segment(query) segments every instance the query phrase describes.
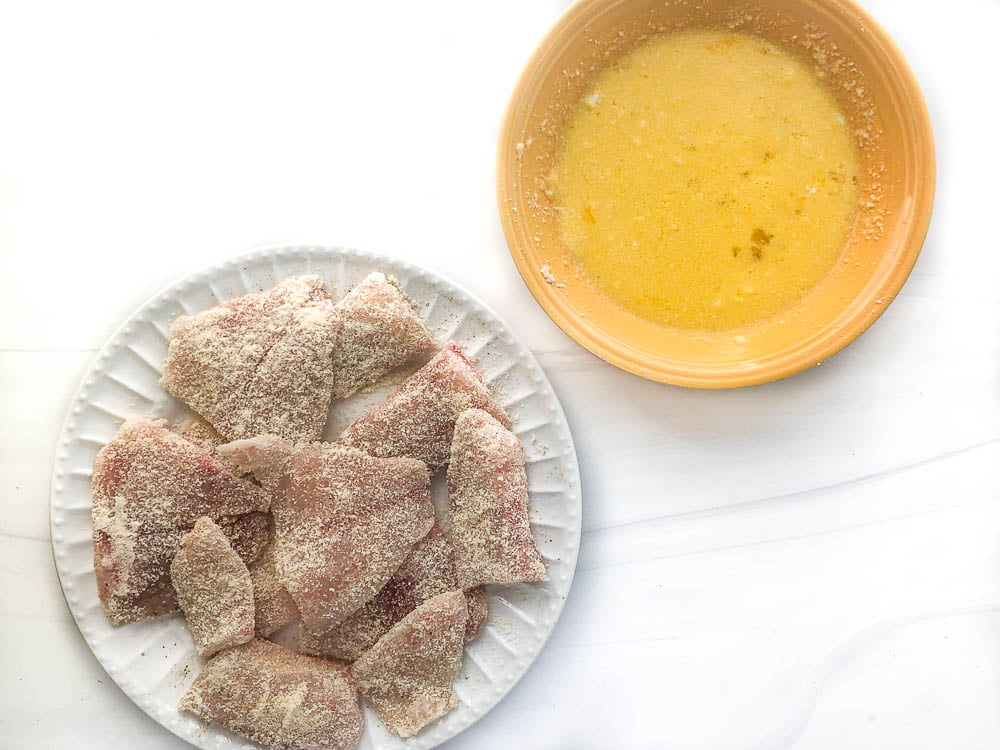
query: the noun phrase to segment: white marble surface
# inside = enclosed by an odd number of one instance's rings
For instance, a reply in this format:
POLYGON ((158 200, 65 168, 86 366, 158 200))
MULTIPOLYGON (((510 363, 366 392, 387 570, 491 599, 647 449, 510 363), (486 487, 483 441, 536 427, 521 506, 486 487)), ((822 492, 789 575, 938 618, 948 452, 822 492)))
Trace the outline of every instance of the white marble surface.
POLYGON ((866 0, 910 58, 930 102, 939 155, 938 199, 928 242, 906 289, 872 330, 846 351, 812 371, 777 384, 731 392, 694 392, 658 385, 621 373, 579 349, 545 318, 521 284, 503 244, 493 198, 494 147, 500 115, 519 68, 565 2, 283 3, 40 2, 0 5, 0 427, 0 748, 133 748, 179 750, 185 745, 140 712, 108 680, 79 637, 60 594, 49 547, 47 506, 51 461, 64 410, 89 360, 121 319, 160 287, 190 270, 258 245, 300 241, 354 245, 420 262, 457 280, 501 312, 535 351, 563 399, 577 441, 584 482, 584 535, 576 583, 560 625, 537 664, 508 698, 449 748, 675 748, 684 750, 994 748, 1000 745, 1000 243, 997 226, 1000 107, 986 94, 995 84, 1000 7, 995 0, 866 0))

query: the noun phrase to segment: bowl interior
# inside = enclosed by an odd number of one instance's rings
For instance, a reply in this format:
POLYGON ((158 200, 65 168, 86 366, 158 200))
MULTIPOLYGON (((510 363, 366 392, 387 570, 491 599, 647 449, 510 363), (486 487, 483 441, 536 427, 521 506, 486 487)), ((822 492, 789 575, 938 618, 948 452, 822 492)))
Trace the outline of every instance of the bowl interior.
POLYGON ((934 183, 933 141, 923 97, 903 57, 884 31, 849 0, 761 0, 749 3, 730 0, 673 1, 651 0, 581 0, 560 19, 529 63, 516 88, 502 128, 498 156, 498 196, 501 219, 514 260, 533 295, 557 324, 584 347, 619 367, 654 380, 696 387, 731 387, 768 381, 802 370, 835 353, 865 330, 895 296, 916 260, 929 222, 934 183), (554 165, 566 119, 594 76, 625 52, 653 34, 691 28, 725 28, 753 33, 785 48, 821 72, 843 111, 858 145, 860 168, 860 205, 853 229, 834 269, 800 303, 753 327, 727 332, 688 331, 666 327, 633 315, 601 293, 581 273, 560 238, 554 207, 546 194, 545 177, 554 165))

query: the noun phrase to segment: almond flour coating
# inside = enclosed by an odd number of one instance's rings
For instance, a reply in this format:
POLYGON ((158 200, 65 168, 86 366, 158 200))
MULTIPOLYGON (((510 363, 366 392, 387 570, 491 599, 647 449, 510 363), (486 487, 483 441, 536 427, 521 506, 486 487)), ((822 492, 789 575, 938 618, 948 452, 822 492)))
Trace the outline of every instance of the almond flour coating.
MULTIPOLYGON (((228 441, 207 421, 200 416, 196 416, 180 430, 180 434, 186 439, 211 453, 215 453, 215 449, 228 441)), ((226 460, 219 458, 223 464, 229 466, 235 475, 241 478, 247 478, 246 473, 239 472, 234 466, 230 466, 226 460)))
POLYGON ((344 398, 373 383, 415 355, 434 350, 434 343, 430 333, 417 316, 412 304, 397 285, 380 272, 374 272, 368 276, 345 296, 334 308, 341 324, 333 352, 334 375, 333 398, 344 398))
POLYGON ((294 441, 318 440, 326 421, 333 384, 332 353, 339 325, 331 301, 319 276, 290 277, 267 292, 235 298, 199 314, 177 318, 172 325, 168 354, 160 384, 168 392, 184 401, 227 440, 246 438, 265 433, 273 433, 294 441))
POLYGON ((266 512, 255 512, 234 516, 223 516, 214 520, 226 536, 233 549, 248 566, 259 559, 271 538, 270 521, 270 514, 266 512))
POLYGON ((259 560, 250 566, 250 575, 253 587, 253 594, 255 605, 255 628, 257 636, 268 637, 300 616, 293 599, 281 582, 276 565, 275 545, 272 541, 264 550, 259 560))
POLYGON ((304 628, 300 635, 299 649, 304 653, 352 661, 374 645, 389 629, 425 601, 437 595, 457 588, 452 545, 436 522, 428 534, 416 544, 408 558, 371 601, 326 634, 321 637, 304 628))
POLYGON ((363 721, 356 690, 345 667, 332 661, 300 655, 268 641, 256 639, 245 644, 223 651, 210 659, 180 702, 179 708, 276 750, 351 750, 357 746, 363 730, 363 721))
POLYGON ((175 610, 177 605, 168 570, 184 534, 192 529, 201 515, 216 519, 232 539, 234 548, 251 561, 266 541, 266 515, 271 499, 260 487, 234 477, 217 458, 166 428, 166 422, 133 417, 126 420, 113 440, 103 447, 95 457, 92 481, 92 505, 94 560, 99 595, 110 623, 117 625, 134 622, 175 610))
POLYGON ((273 495, 272 510, 275 523, 276 564, 278 575, 300 612, 305 627, 322 636, 375 597, 434 523, 434 509, 430 499, 429 474, 423 463, 409 458, 377 458, 348 447, 321 443, 293 445, 273 436, 263 436, 250 440, 236 441, 219 448, 219 453, 235 462, 241 469, 251 470, 273 495))
POLYGON ((458 582, 461 587, 468 588, 492 583, 505 584, 546 580, 546 570, 531 533, 528 518, 528 492, 523 448, 515 435, 488 413, 476 408, 462 413, 456 424, 447 478, 451 519, 450 533, 455 550, 458 582))
POLYGON ((468 609, 463 592, 457 590, 439 595, 423 603, 395 626, 352 665, 351 672, 360 691, 370 700, 389 729, 403 737, 411 736, 452 709, 459 701, 451 688, 461 665, 468 614, 468 609))
POLYGON ((465 637, 466 642, 475 639, 486 622, 489 614, 488 598, 483 586, 464 590, 468 606, 469 616, 465 637))
POLYGON ((443 349, 383 401, 372 407, 346 428, 338 441, 377 456, 409 456, 425 462, 433 471, 447 463, 456 418, 467 408, 485 409, 504 425, 510 425, 509 419, 478 373, 454 342, 449 342, 443 349))
POLYGON ((184 536, 170 568, 171 580, 179 604, 199 654, 204 657, 210 656, 220 650, 247 642, 254 637, 254 608, 253 587, 247 567, 231 546, 220 528, 208 516, 197 520, 193 530, 184 536))
POLYGON ((215 448, 228 441, 206 420, 196 415, 180 429, 180 434, 186 439, 209 452, 214 452, 215 448))

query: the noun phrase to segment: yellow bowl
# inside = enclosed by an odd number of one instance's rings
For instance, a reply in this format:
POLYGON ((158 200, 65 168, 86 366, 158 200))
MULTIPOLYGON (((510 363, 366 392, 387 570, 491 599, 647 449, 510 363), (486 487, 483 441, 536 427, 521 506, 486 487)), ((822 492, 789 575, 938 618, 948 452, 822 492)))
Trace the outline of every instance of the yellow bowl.
POLYGON ((803 370, 835 354, 867 329, 895 297, 912 269, 926 235, 933 200, 935 173, 933 138, 925 102, 913 74, 888 34, 863 10, 848 0, 579 0, 559 20, 531 58, 517 85, 502 123, 497 166, 497 190, 501 222, 513 259, 533 296, 557 325, 584 347, 615 366, 653 380, 697 388, 739 387, 774 380, 803 370), (574 262, 561 240, 552 207, 543 189, 545 176, 553 168, 566 118, 594 76, 649 35, 690 28, 731 28, 755 33, 814 64, 822 59, 826 78, 853 131, 866 131, 858 146, 862 174, 859 194, 878 198, 860 205, 856 222, 834 270, 798 304, 761 323, 738 332, 703 332, 669 328, 630 314, 578 274, 554 283, 551 271, 574 262))

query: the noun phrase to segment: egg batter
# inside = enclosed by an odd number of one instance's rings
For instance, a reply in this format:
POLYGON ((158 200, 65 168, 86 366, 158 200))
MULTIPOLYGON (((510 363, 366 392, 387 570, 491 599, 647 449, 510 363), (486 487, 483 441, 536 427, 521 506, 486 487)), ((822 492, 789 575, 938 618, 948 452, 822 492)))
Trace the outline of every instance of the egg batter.
POLYGON ((583 270, 606 294, 639 316, 674 327, 719 330, 749 326, 802 299, 830 271, 845 243, 856 213, 858 162, 855 144, 841 110, 816 71, 767 41, 745 33, 715 31, 676 32, 655 38, 630 52, 598 76, 572 112, 548 187, 558 210, 561 235, 583 270))

